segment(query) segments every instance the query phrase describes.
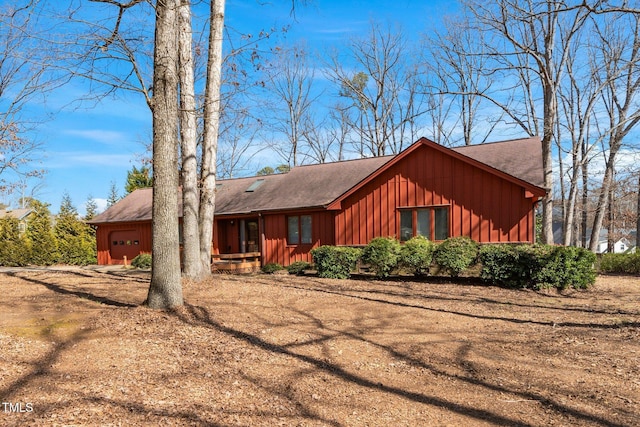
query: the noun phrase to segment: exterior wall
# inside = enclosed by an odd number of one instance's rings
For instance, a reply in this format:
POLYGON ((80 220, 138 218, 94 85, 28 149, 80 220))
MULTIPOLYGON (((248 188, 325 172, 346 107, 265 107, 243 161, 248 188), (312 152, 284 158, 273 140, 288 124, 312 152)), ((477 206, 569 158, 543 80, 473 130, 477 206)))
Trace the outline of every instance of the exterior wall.
POLYGON ((261 229, 263 230, 262 253, 262 264, 274 263, 278 263, 285 266, 297 261, 303 261, 312 262, 310 251, 314 248, 323 245, 334 245, 334 237, 333 227, 334 221, 332 212, 322 211, 312 212, 299 211, 295 212, 263 215, 261 229), (311 215, 312 219, 312 244, 287 245, 287 236, 288 230, 287 221, 288 215, 311 215))
POLYGON ((365 245, 374 237, 399 235, 399 207, 449 206, 449 236, 466 235, 479 242, 533 242, 535 233, 533 208, 534 200, 525 198, 525 191, 523 187, 500 178, 488 172, 426 146, 424 146, 371 181, 342 201, 341 210, 335 214, 336 245, 365 245))
MULTIPOLYGON (((121 258, 112 258, 111 254, 112 242, 112 233, 131 232, 136 235, 139 240, 139 244, 134 246, 138 246, 137 254, 142 253, 151 253, 151 221, 145 222, 113 223, 102 224, 98 225, 96 232, 97 254, 97 260, 99 265, 123 264, 124 260, 121 258)), ((132 259, 128 257, 128 263, 132 259)))

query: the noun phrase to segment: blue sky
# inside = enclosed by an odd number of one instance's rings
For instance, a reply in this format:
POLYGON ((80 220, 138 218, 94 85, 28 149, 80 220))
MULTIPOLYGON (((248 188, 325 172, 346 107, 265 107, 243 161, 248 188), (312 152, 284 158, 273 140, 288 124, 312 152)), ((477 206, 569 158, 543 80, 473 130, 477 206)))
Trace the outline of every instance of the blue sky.
MULTIPOLYGON (((112 181, 116 184, 118 191, 123 194, 127 171, 139 164, 139 160, 151 138, 151 114, 143 99, 132 95, 106 99, 92 108, 58 109, 87 91, 82 82, 77 81, 49 95, 46 107, 34 106, 32 114, 49 113, 54 118, 40 126, 35 136, 43 145, 42 166, 47 172, 43 182, 33 190, 36 181, 31 181, 26 196, 33 192, 35 197, 50 204, 52 212, 58 212, 63 194, 68 193, 81 214, 85 213, 84 204, 91 195, 101 207, 105 206, 112 181)), ((291 5, 290 0, 275 0, 268 2, 253 0, 227 0, 226 23, 237 30, 256 34, 263 28, 291 26, 285 38, 292 43, 302 39, 315 49, 323 49, 338 45, 349 37, 367 34, 371 21, 400 25, 409 37, 420 38, 421 34, 438 25, 443 14, 454 12, 449 1, 413 1, 317 0, 306 6, 297 5, 295 19, 289 14, 291 5)), ((15 207, 19 193, 0 200, 15 207)))

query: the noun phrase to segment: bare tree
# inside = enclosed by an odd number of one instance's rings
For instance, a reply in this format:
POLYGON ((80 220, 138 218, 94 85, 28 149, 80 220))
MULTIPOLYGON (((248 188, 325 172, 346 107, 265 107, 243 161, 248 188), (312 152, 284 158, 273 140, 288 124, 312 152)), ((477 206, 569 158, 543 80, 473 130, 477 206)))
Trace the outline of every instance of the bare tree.
POLYGON ((153 163, 154 175, 152 221, 152 249, 153 253, 151 281, 146 302, 150 308, 163 309, 181 306, 183 302, 180 267, 178 206, 178 124, 179 120, 178 103, 178 71, 179 67, 178 50, 178 20, 179 0, 158 0, 156 7, 156 30, 154 56, 154 69, 152 106, 153 118, 153 163))
POLYGON ((498 106, 524 130, 530 135, 539 134, 537 121, 541 121, 544 178, 545 185, 549 191, 542 201, 543 211, 543 242, 553 243, 552 221, 553 217, 553 165, 552 152, 558 117, 558 92, 564 70, 564 66, 569 56, 571 41, 581 28, 589 15, 589 9, 585 7, 568 8, 565 1, 531 0, 499 0, 493 4, 471 0, 468 5, 481 29, 489 32, 494 36, 492 50, 488 52, 495 60, 495 66, 487 71, 491 73, 507 74, 515 70, 519 79, 523 84, 518 85, 522 90, 517 99, 521 99, 520 108, 514 108, 513 103, 507 105, 503 99, 489 98, 498 106), (539 95, 542 99, 542 112, 536 111, 535 101, 539 95), (533 92, 534 82, 539 84, 542 90, 540 94, 533 92), (522 116, 521 111, 528 113, 522 116))
POLYGON ((38 1, 30 1, 19 7, 17 1, 14 6, 0 5, 0 193, 8 194, 32 178, 40 178, 44 171, 34 166, 42 149, 41 144, 30 134, 41 122, 29 116, 24 112, 29 103, 43 104, 47 93, 65 83, 69 78, 52 73, 52 66, 56 61, 51 52, 46 46, 45 38, 42 34, 37 12, 38 1))
POLYGON ((614 178, 617 156, 627 135, 633 130, 640 121, 640 107, 637 102, 640 91, 640 15, 627 13, 614 14, 603 26, 596 27, 598 36, 601 59, 603 65, 602 71, 598 76, 606 88, 602 93, 602 99, 608 120, 608 125, 606 129, 608 154, 598 202, 596 208, 593 223, 589 249, 593 251, 597 250, 598 239, 607 207, 610 202, 610 191, 614 178), (633 30, 623 32, 620 28, 628 28, 633 30))
POLYGON ((286 139, 286 144, 277 144, 273 147, 290 166, 297 166, 300 162, 300 156, 306 145, 310 145, 310 141, 305 141, 305 135, 311 135, 313 127, 311 111, 319 95, 313 93, 314 70, 309 63, 309 57, 304 45, 287 48, 279 49, 273 61, 268 65, 267 72, 269 81, 266 86, 275 96, 273 103, 273 110, 274 114, 270 121, 275 133, 283 135, 286 139))
POLYGON ((434 33, 425 43, 423 62, 426 68, 425 75, 430 78, 424 84, 429 101, 431 119, 435 141, 444 145, 457 145, 460 140, 467 146, 475 142, 485 142, 506 113, 500 112, 495 118, 481 112, 481 107, 485 96, 489 96, 494 85, 491 75, 485 75, 486 64, 491 61, 484 51, 487 42, 482 40, 482 34, 464 30, 470 28, 469 17, 463 16, 460 21, 446 20, 448 31, 444 34, 434 33), (462 134, 458 135, 461 127, 462 134))
POLYGON ((341 90, 345 94, 354 99, 353 108, 357 110, 357 119, 349 123, 352 132, 360 138, 353 138, 362 141, 364 146, 359 149, 361 156, 378 156, 400 152, 406 142, 415 140, 416 120, 426 112, 422 107, 423 98, 419 94, 418 66, 410 60, 413 56, 402 32, 372 23, 368 37, 352 40, 348 48, 349 58, 345 59, 335 55, 331 58, 329 76, 341 90), (353 73, 354 68, 360 71, 353 73))

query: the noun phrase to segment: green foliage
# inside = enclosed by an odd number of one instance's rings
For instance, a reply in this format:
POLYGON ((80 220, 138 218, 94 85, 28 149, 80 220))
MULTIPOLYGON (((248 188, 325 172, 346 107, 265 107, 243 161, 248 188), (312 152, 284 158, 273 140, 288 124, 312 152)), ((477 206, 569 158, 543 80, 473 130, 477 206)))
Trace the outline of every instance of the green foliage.
POLYGON ((0 218, 0 265, 5 266, 19 267, 28 265, 30 252, 28 243, 20 232, 18 219, 10 217, 0 218))
POLYGON ((416 236, 405 242, 400 251, 400 264, 411 271, 416 276, 424 275, 428 274, 433 258, 436 245, 423 236, 416 236))
POLYGON ((465 236, 451 237, 440 243, 435 251, 434 256, 435 261, 440 267, 449 272, 452 277, 457 277, 464 270, 473 264, 477 257, 478 253, 478 243, 465 236))
POLYGON ((361 255, 362 251, 358 248, 329 246, 325 245, 312 249, 311 253, 319 276, 325 278, 346 279, 350 277, 350 273, 356 269, 357 262, 361 255))
POLYGON ((595 255, 586 249, 538 244, 534 245, 516 245, 494 244, 492 245, 483 245, 480 251, 480 258, 482 265, 481 277, 491 283, 518 288, 550 288, 565 289, 570 287, 577 288, 586 288, 593 284, 596 276, 594 267, 595 255))
POLYGON ((74 207, 68 194, 64 194, 54 229, 54 233, 56 238, 59 256, 57 262, 70 265, 86 265, 96 263, 96 246, 94 230, 89 226, 79 219, 76 208, 74 207))
POLYGON ((144 188, 148 188, 153 186, 153 180, 152 173, 151 169, 147 166, 142 165, 139 170, 136 166, 133 166, 132 170, 127 172, 127 177, 125 185, 125 190, 127 194, 131 193, 137 189, 144 188))
POLYGON ((141 269, 147 269, 151 268, 152 264, 152 255, 148 253, 142 253, 133 258, 132 262, 131 260, 131 265, 136 268, 141 269))
POLYGON ((372 239, 362 252, 362 262, 369 265, 378 278, 387 277, 398 265, 400 257, 400 244, 395 238, 387 237, 380 237, 372 239))
POLYGON ((305 261, 297 261, 286 267, 286 268, 290 274, 298 275, 311 268, 311 264, 305 261))
POLYGON ((274 272, 283 270, 284 268, 283 266, 277 263, 268 263, 262 267, 262 272, 268 274, 273 274, 274 272))
POLYGON ((31 264, 48 266, 57 262, 59 256, 56 239, 53 233, 51 223, 51 216, 48 205, 34 199, 30 205, 34 212, 29 219, 25 236, 29 243, 30 251, 29 260, 31 264))
POLYGON ((84 218, 87 222, 88 221, 94 218, 97 214, 98 208, 97 204, 95 200, 92 196, 89 196, 85 205, 86 211, 86 213, 84 218))
POLYGON ((108 197, 107 202, 107 207, 110 207, 116 203, 120 200, 120 195, 119 197, 116 184, 113 180, 110 184, 110 188, 108 197))
POLYGON ((640 252, 635 253, 613 254, 603 254, 599 264, 599 270, 604 273, 623 274, 640 274, 640 252))

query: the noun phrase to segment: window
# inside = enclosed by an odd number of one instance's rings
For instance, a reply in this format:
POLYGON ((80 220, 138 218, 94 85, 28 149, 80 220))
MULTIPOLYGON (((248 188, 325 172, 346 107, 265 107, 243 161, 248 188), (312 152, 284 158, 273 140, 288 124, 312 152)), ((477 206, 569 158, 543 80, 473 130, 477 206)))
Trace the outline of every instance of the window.
POLYGON ((431 240, 444 240, 449 237, 449 210, 446 205, 441 207, 425 207, 405 209, 400 209, 400 241, 404 242, 417 235, 421 235, 431 240))
POLYGON ((303 215, 299 216, 292 216, 288 217, 288 233, 287 242, 289 245, 308 244, 312 244, 313 241, 312 236, 312 217, 309 215, 303 215))

